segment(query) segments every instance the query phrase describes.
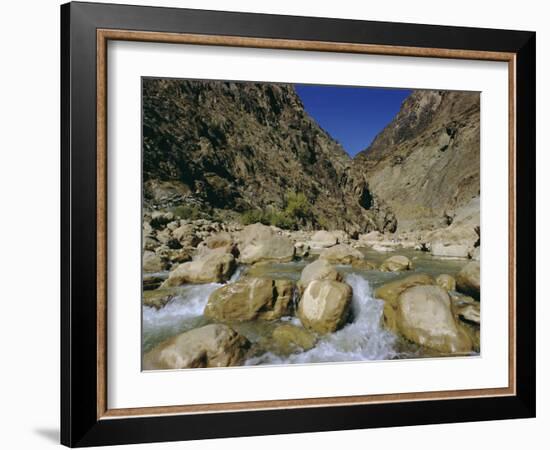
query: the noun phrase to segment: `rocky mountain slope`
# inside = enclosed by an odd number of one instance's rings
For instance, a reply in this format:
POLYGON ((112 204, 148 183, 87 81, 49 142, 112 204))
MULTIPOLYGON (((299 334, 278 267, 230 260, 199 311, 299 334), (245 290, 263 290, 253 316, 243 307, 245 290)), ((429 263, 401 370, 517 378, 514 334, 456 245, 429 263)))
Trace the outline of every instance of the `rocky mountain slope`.
POLYGON ((310 207, 308 213, 300 217, 299 229, 342 229, 354 234, 376 230, 384 232, 430 230, 462 222, 479 226, 479 134, 480 98, 478 93, 438 91, 415 91, 404 101, 400 111, 369 147, 352 159, 306 112, 292 85, 147 78, 143 80, 143 158, 144 204, 146 209, 168 209, 182 204, 229 214, 232 218, 255 211, 284 211, 291 195, 299 193, 310 207))
POLYGON ((282 209, 289 192, 303 193, 311 205, 311 217, 304 218, 303 227, 316 228, 342 229, 353 232, 392 227, 393 219, 366 189, 363 177, 351 178, 352 161, 340 145, 329 136, 306 112, 292 85, 161 79, 143 79, 143 169, 145 206, 165 207, 183 202, 242 213, 249 210, 282 209))
POLYGON ((357 155, 354 160, 354 171, 361 173, 368 182, 369 188, 375 196, 384 200, 396 215, 399 231, 422 230, 444 227, 452 223, 464 222, 474 226, 479 224, 480 154, 480 93, 441 91, 414 91, 403 103, 400 111, 388 126, 379 134, 368 148, 357 155))

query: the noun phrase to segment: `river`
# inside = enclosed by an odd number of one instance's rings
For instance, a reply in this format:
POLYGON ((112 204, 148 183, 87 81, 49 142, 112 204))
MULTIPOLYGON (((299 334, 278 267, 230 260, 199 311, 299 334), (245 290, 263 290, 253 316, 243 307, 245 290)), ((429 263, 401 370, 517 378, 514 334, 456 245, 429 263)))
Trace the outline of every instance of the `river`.
MULTIPOLYGON (((288 364, 296 364, 324 362, 360 361, 431 357, 438 355, 405 341, 382 326, 383 302, 374 298, 373 291, 380 285, 386 282, 407 276, 416 271, 436 276, 442 273, 455 275, 467 261, 436 258, 427 253, 413 250, 400 250, 399 253, 410 258, 415 270, 402 273, 357 270, 347 266, 337 266, 338 270, 343 274, 347 283, 353 288, 352 311, 353 320, 337 332, 321 337, 312 349, 301 353, 287 354, 276 354, 268 345, 262 345, 268 341, 274 328, 282 322, 301 325, 297 317, 284 317, 280 320, 272 322, 258 321, 229 324, 255 344, 255 352, 246 360, 245 365, 288 364)), ((144 353, 171 336, 211 323, 201 315, 211 293, 222 285, 214 283, 199 285, 189 285, 181 288, 178 295, 165 306, 158 310, 143 305, 142 345, 144 353)), ((304 266, 315 258, 283 264, 273 264, 254 269, 254 276, 260 276, 298 280, 304 266)), ((391 254, 364 250, 367 259, 379 264, 391 254)), ((241 266, 229 282, 236 281, 247 269, 241 266)))

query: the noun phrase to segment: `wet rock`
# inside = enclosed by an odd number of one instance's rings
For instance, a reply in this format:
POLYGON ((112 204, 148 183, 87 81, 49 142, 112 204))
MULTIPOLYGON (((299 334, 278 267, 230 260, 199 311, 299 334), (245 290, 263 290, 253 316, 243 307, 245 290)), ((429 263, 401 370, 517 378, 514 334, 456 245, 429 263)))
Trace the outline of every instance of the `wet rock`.
POLYGON ((203 314, 212 320, 223 321, 274 320, 291 313, 291 304, 293 293, 293 283, 288 280, 276 280, 264 278, 246 278, 224 286, 211 293, 203 314))
POLYGON ((369 270, 377 270, 377 268, 376 264, 372 262, 365 259, 361 259, 363 260, 355 260, 352 262, 352 266, 354 269, 371 271, 369 270))
POLYGON ((145 306, 152 307, 156 309, 159 309, 163 307, 175 297, 176 297, 178 292, 176 288, 167 288, 163 289, 148 290, 144 291, 142 295, 142 304, 145 306))
POLYGON ((344 244, 339 244, 324 250, 320 255, 319 258, 327 261, 330 263, 335 264, 350 265, 354 262, 359 261, 364 259, 364 255, 358 250, 348 245, 344 244))
POLYGON ((231 277, 236 267, 235 258, 230 254, 213 252, 197 260, 186 262, 181 264, 171 271, 167 280, 163 283, 162 287, 166 287, 177 286, 188 283, 198 283, 225 282, 231 277))
POLYGON ((166 278, 167 277, 160 276, 156 274, 143 274, 142 279, 142 283, 143 291, 148 291, 157 289, 163 283, 166 278))
POLYGON ((396 318, 397 304, 397 300, 400 294, 410 287, 421 285, 434 285, 435 283, 434 279, 430 276, 426 274, 419 273, 397 280, 387 283, 377 288, 374 293, 375 297, 384 301, 384 315, 383 319, 385 327, 390 330, 395 331, 397 330, 396 318))
POLYGON ((325 280, 342 281, 342 275, 327 261, 323 259, 317 259, 317 260, 307 265, 302 271, 300 279, 298 282, 298 288, 302 293, 311 282, 317 280, 325 280))
POLYGON ((160 344, 143 357, 143 370, 179 369, 205 367, 224 367, 242 365, 246 352, 250 345, 248 340, 224 324, 210 324, 175 336, 160 344))
POLYGON ((457 324, 453 315, 449 296, 445 290, 438 286, 414 286, 401 293, 398 298, 396 319, 399 332, 407 339, 422 346, 444 353, 464 353, 471 352, 473 346, 470 337, 457 324))
POLYGON ((413 266, 411 261, 407 257, 400 255, 395 255, 385 260, 380 267, 379 270, 383 272, 398 272, 403 271, 412 270, 413 266))
POLYGON ((323 334, 333 332, 340 328, 345 324, 347 320, 352 297, 352 288, 348 285, 341 282, 329 280, 318 280, 310 282, 300 300, 297 314, 304 327, 310 330, 323 334))
POLYGON ((309 350, 315 346, 317 340, 314 334, 301 327, 289 324, 284 324, 276 327, 272 334, 272 338, 274 346, 279 353, 288 354, 309 350))

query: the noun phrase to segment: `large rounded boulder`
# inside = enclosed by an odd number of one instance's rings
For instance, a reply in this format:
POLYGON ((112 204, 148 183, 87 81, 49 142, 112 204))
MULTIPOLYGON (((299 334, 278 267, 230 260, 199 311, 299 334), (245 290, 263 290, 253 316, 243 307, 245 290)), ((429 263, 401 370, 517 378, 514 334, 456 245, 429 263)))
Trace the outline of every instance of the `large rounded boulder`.
POLYGON ((244 278, 234 283, 228 284, 217 289, 210 296, 204 311, 205 317, 222 322, 229 321, 274 320, 291 313, 293 286, 290 280, 276 280, 264 278, 244 278))
POLYGON ((333 233, 324 230, 320 230, 313 234, 310 241, 308 243, 309 247, 313 250, 325 249, 337 245, 339 242, 338 237, 333 233))
POLYGON ((293 242, 288 238, 277 233, 273 228, 260 224, 253 224, 245 227, 240 234, 240 242, 239 246, 240 254, 240 261, 245 264, 252 264, 260 262, 290 262, 294 258, 295 252, 295 247, 293 242))
POLYGON ((250 346, 250 342, 244 337, 226 325, 220 324, 212 324, 182 333, 165 341, 143 356, 143 370, 181 369, 190 368, 219 367, 236 366, 242 364, 247 350, 250 346))
POLYGON ((379 269, 380 271, 385 272, 398 272, 403 271, 412 270, 413 266, 411 261, 406 256, 400 255, 396 255, 388 258, 383 262, 379 269))
POLYGON ((301 298, 299 305, 297 314, 304 327, 308 329, 322 334, 336 331, 346 323, 348 317, 352 296, 352 289, 348 284, 331 280, 317 280, 309 283, 301 298))
POLYGON ((413 286, 400 294, 397 303, 397 314, 396 318, 398 330, 405 338, 415 343, 434 350, 445 353, 466 353, 472 351, 472 341, 466 332, 457 324, 451 308, 451 301, 447 292, 439 286, 413 286))
POLYGON ((317 280, 325 280, 342 281, 342 276, 334 267, 334 266, 324 259, 317 259, 317 260, 307 265, 302 271, 300 279, 298 282, 298 287, 302 293, 306 289, 310 282, 317 280))
POLYGON ((198 283, 196 284, 216 282, 218 283, 227 281, 231 276, 235 270, 236 264, 233 254, 222 252, 213 251, 198 259, 181 264, 171 271, 167 280, 163 283, 161 287, 171 287, 189 283, 198 283))
POLYGON ((384 301, 384 324, 387 329, 394 331, 397 329, 396 317, 397 305, 397 300, 400 294, 410 287, 421 285, 432 285, 436 283, 433 278, 426 274, 420 273, 387 283, 377 288, 374 293, 375 297, 384 301))
POLYGON ((349 265, 353 264, 355 262, 360 261, 364 259, 364 255, 358 250, 348 245, 344 244, 339 244, 332 247, 326 249, 320 254, 319 258, 323 259, 332 264, 349 265))

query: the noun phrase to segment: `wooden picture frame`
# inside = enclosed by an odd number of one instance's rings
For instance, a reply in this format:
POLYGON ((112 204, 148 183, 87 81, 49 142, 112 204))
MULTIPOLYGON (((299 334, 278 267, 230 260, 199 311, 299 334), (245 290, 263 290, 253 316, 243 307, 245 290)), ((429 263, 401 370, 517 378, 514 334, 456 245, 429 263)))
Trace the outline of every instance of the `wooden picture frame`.
POLYGON ((85 3, 76 2, 61 6, 61 192, 62 213, 61 248, 61 392, 61 442, 69 447, 304 432, 531 417, 535 415, 535 35, 531 32, 344 20, 85 3), (108 409, 106 349, 107 336, 106 277, 107 270, 106 181, 107 177, 106 54, 108 40, 117 40, 353 53, 506 61, 509 68, 509 277, 509 384, 507 388, 361 396, 211 404, 198 406, 181 405, 128 409, 108 409))

